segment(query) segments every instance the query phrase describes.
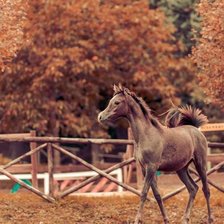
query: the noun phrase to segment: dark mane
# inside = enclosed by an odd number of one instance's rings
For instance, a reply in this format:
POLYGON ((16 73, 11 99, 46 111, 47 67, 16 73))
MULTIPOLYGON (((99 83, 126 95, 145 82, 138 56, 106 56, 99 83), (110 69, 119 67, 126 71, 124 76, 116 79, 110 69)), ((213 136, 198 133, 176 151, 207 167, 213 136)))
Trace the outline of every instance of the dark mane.
POLYGON ((154 126, 159 126, 159 123, 156 117, 155 117, 151 114, 151 110, 142 97, 138 97, 135 93, 131 91, 127 88, 123 87, 120 83, 118 86, 114 87, 114 95, 121 94, 119 93, 127 94, 133 98, 136 103, 140 106, 141 110, 146 118, 147 118, 151 121, 154 126))

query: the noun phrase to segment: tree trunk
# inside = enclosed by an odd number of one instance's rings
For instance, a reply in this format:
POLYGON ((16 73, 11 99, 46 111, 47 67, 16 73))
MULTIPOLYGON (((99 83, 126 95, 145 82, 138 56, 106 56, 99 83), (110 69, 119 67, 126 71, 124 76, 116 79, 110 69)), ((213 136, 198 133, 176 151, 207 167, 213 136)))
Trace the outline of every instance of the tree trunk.
MULTIPOLYGON (((52 111, 50 112, 49 127, 49 132, 48 136, 59 137, 60 124, 56 117, 55 111, 52 107, 52 111)), ((60 152, 56 150, 55 149, 53 154, 54 156, 54 165, 60 165, 61 161, 61 159, 60 152)))

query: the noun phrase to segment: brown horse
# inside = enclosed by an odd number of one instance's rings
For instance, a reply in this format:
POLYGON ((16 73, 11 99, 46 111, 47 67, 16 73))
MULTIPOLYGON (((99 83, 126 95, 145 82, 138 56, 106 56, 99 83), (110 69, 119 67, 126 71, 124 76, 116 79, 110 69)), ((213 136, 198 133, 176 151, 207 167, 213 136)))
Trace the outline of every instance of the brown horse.
POLYGON ((196 128, 207 122, 207 118, 202 114, 200 110, 189 107, 175 108, 170 110, 166 120, 167 126, 164 126, 152 115, 150 110, 142 98, 137 97, 135 93, 131 92, 130 90, 119 85, 114 87, 114 95, 106 109, 97 116, 100 123, 109 122, 113 122, 120 118, 126 118, 129 122, 136 143, 135 152, 135 157, 141 164, 144 176, 144 185, 142 191, 140 205, 135 220, 135 224, 141 223, 143 207, 150 187, 151 186, 154 196, 159 206, 165 223, 169 222, 161 197, 158 191, 155 176, 156 170, 167 171, 176 171, 180 179, 186 186, 189 193, 189 200, 183 218, 183 223, 189 223, 191 211, 194 199, 198 190, 198 187, 189 174, 188 169, 188 165, 193 161, 203 184, 203 191, 206 199, 208 211, 208 221, 210 224, 213 220, 211 214, 209 198, 210 198, 210 192, 208 187, 206 171, 207 145, 206 137, 196 128))

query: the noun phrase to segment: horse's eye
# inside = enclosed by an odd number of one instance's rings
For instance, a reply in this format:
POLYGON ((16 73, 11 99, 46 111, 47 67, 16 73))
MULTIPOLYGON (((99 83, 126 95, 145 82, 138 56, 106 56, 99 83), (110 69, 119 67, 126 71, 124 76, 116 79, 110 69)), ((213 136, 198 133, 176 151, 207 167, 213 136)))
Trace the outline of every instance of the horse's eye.
POLYGON ((115 105, 119 105, 121 103, 119 101, 115 101, 114 103, 115 105))

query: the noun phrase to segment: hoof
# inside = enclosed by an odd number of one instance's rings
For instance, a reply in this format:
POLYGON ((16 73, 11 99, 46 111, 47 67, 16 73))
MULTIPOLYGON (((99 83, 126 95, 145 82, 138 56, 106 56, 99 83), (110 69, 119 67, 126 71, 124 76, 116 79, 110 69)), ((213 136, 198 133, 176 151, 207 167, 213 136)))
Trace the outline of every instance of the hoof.
POLYGON ((185 220, 182 220, 181 224, 189 224, 189 221, 185 220))
POLYGON ((169 224, 169 220, 168 219, 164 219, 164 224, 169 224))
POLYGON ((208 220, 208 224, 214 223, 214 217, 209 217, 208 220))
POLYGON ((143 224, 142 220, 135 220, 134 224, 143 224))
POLYGON ((183 218, 181 223, 184 224, 189 224, 190 222, 189 218, 183 218))
POLYGON ((135 220, 134 224, 143 224, 141 216, 137 215, 135 219, 135 220))

